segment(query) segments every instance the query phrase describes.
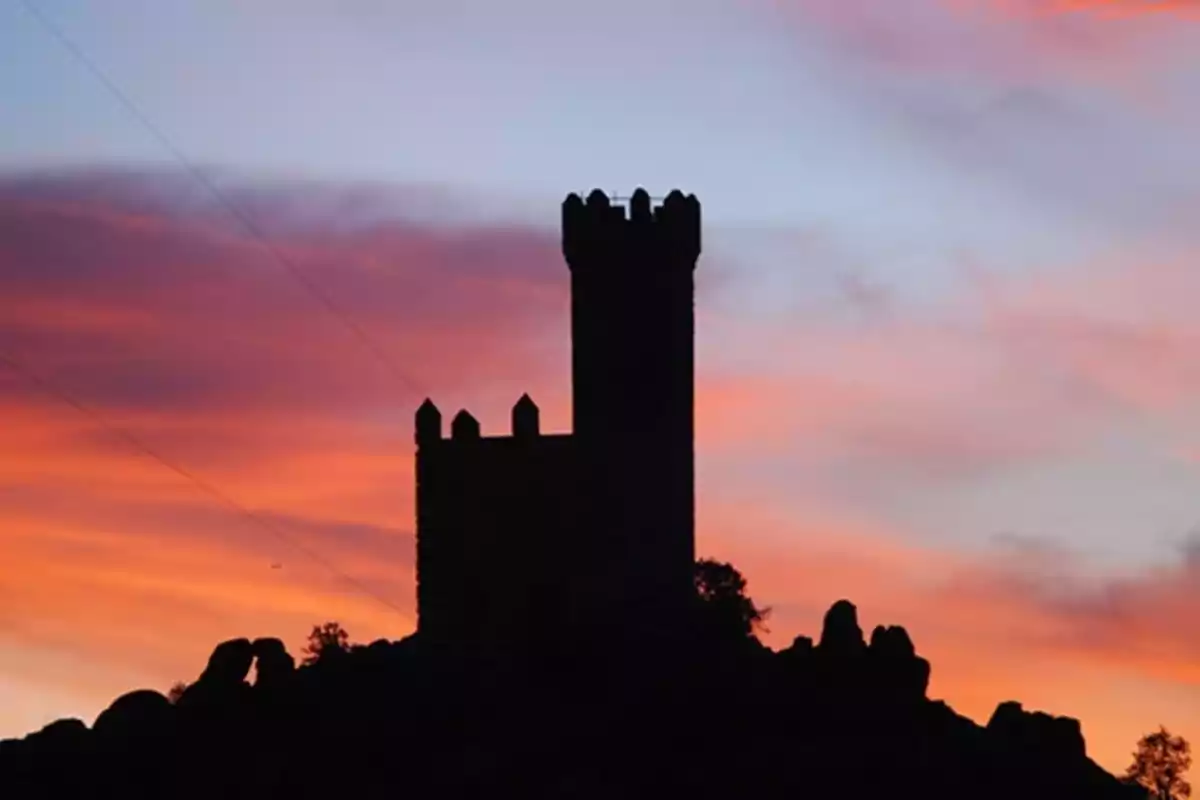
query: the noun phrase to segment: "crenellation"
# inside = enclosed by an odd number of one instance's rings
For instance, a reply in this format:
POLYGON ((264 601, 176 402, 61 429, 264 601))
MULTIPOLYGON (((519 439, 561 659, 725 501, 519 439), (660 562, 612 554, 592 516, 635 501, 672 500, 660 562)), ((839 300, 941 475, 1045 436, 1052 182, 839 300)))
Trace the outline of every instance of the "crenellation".
POLYGON ((673 268, 690 264, 692 268, 700 253, 700 206, 694 195, 685 195, 676 188, 659 205, 654 206, 646 189, 639 187, 629 199, 629 204, 613 203, 607 194, 598 189, 592 191, 585 201, 572 192, 562 204, 563 253, 571 269, 602 263, 606 269, 634 268, 635 264, 650 262, 673 268))
POLYGON ((451 426, 451 438, 458 441, 465 440, 478 440, 481 436, 481 427, 479 421, 464 409, 459 411, 453 420, 451 426))
POLYGON ((648 192, 643 188, 639 187, 634 192, 630 199, 630 221, 638 225, 646 225, 654 222, 654 217, 650 198, 648 192))

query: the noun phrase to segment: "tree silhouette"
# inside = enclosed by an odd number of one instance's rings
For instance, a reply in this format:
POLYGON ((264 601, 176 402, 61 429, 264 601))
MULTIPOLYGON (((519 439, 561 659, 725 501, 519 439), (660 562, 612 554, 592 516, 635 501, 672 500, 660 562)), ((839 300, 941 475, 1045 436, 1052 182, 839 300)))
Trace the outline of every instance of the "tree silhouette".
POLYGON ((1155 800, 1183 800, 1191 796, 1191 786, 1183 777, 1191 765, 1190 744, 1180 736, 1172 736, 1165 727, 1160 726, 1159 730, 1142 737, 1134 754, 1134 760, 1126 773, 1126 779, 1150 791, 1155 800))
POLYGON ((329 621, 321 625, 314 625, 303 650, 304 657, 302 663, 309 665, 313 664, 335 652, 345 653, 350 651, 349 635, 337 621, 329 621))
POLYGON ((166 695, 168 701, 173 704, 177 703, 189 686, 184 681, 177 681, 171 686, 166 695))
POLYGON ((770 612, 769 608, 758 609, 746 592, 747 582, 740 572, 730 564, 710 559, 701 559, 696 562, 694 570, 694 583, 703 611, 703 618, 712 629, 726 635, 748 638, 758 631, 766 631, 765 621, 770 612))

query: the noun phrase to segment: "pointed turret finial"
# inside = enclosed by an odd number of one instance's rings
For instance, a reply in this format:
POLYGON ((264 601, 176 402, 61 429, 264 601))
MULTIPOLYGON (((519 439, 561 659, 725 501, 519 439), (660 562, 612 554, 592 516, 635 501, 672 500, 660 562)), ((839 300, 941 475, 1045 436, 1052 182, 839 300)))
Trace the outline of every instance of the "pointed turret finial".
POLYGON ((515 404, 512 410, 512 431, 514 436, 518 438, 536 438, 540 433, 540 415, 539 410, 528 394, 523 394, 515 404))
POLYGON ((430 442, 440 440, 442 435, 442 415, 430 398, 426 398, 417 411, 415 417, 415 441, 418 446, 430 442))
POLYGON ((471 414, 464 409, 459 411, 451 423, 451 437, 456 440, 469 439, 478 439, 481 434, 480 424, 471 414))

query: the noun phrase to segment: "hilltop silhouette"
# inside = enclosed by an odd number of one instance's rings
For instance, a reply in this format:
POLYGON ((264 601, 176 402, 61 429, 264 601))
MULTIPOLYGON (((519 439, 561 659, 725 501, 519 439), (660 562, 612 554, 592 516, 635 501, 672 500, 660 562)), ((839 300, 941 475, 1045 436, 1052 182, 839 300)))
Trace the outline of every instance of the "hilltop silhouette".
POLYGON ((89 728, 78 720, 60 720, 23 739, 0 742, 2 797, 88 796, 205 798, 346 796, 602 798, 625 797, 1055 798, 1144 798, 1145 792, 1122 783, 1089 760, 1078 722, 1001 703, 983 728, 926 695, 931 671, 903 627, 878 627, 865 639, 852 603, 841 599, 830 607, 817 640, 802 636, 776 653, 754 635, 767 614, 747 596, 745 579, 731 565, 696 559, 694 455, 694 273, 701 250, 700 204, 675 190, 658 206, 639 188, 624 208, 599 191, 563 203, 563 251, 571 276, 573 432, 543 434, 536 404, 525 395, 514 405, 511 436, 485 436, 469 411, 457 412, 444 438, 441 411, 428 399, 415 412, 418 631, 404 639, 350 647, 336 626, 315 631, 321 646, 299 666, 277 638, 231 640, 217 645, 199 678, 182 689, 133 691, 115 700, 89 728))
POLYGON ((1048 798, 1146 798, 1145 791, 1121 782, 1088 759, 1078 721, 1024 710, 1018 702, 1002 702, 984 727, 926 696, 931 664, 917 654, 905 628, 879 626, 865 638, 852 603, 841 599, 829 609, 817 641, 803 635, 778 653, 762 645, 752 632, 758 611, 739 589, 736 569, 701 561, 696 574, 734 576, 716 590, 697 594, 687 633, 669 664, 647 662, 641 674, 575 665, 574 669, 503 668, 496 662, 430 647, 419 632, 402 640, 323 649, 311 663, 298 666, 278 638, 232 640, 217 645, 203 671, 173 702, 155 690, 135 690, 115 700, 88 729, 81 720, 60 720, 22 739, 0 742, 0 794, 6 798, 90 796, 208 798, 329 797, 788 797, 1048 798))

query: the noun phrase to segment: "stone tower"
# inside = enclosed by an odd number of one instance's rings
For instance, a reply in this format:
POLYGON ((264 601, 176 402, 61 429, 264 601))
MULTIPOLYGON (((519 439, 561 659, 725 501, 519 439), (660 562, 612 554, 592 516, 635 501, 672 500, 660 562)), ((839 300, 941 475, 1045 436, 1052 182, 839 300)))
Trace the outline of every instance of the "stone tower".
POLYGON ((563 253, 571 273, 572 375, 573 425, 581 475, 590 489, 582 501, 593 505, 587 516, 594 524, 602 563, 609 562, 609 587, 621 596, 603 598, 606 606, 666 606, 691 592, 694 557, 694 271, 700 252, 700 209, 698 201, 675 190, 656 208, 645 190, 638 189, 626 206, 612 204, 602 191, 593 191, 585 201, 573 195, 563 204, 563 253))
POLYGON ((476 648, 500 648, 603 625, 637 635, 644 619, 661 631, 665 619, 683 612, 693 593, 692 570, 695 557, 694 424, 694 271, 700 252, 700 207, 696 198, 674 191, 658 206, 639 188, 625 206, 594 190, 586 199, 570 194, 562 207, 562 248, 571 276, 572 434, 542 434, 536 406, 527 395, 514 405, 512 436, 482 436, 477 422, 464 410, 454 418, 450 438, 441 436, 442 415, 429 400, 417 412, 417 532, 418 624, 423 636, 476 648))

